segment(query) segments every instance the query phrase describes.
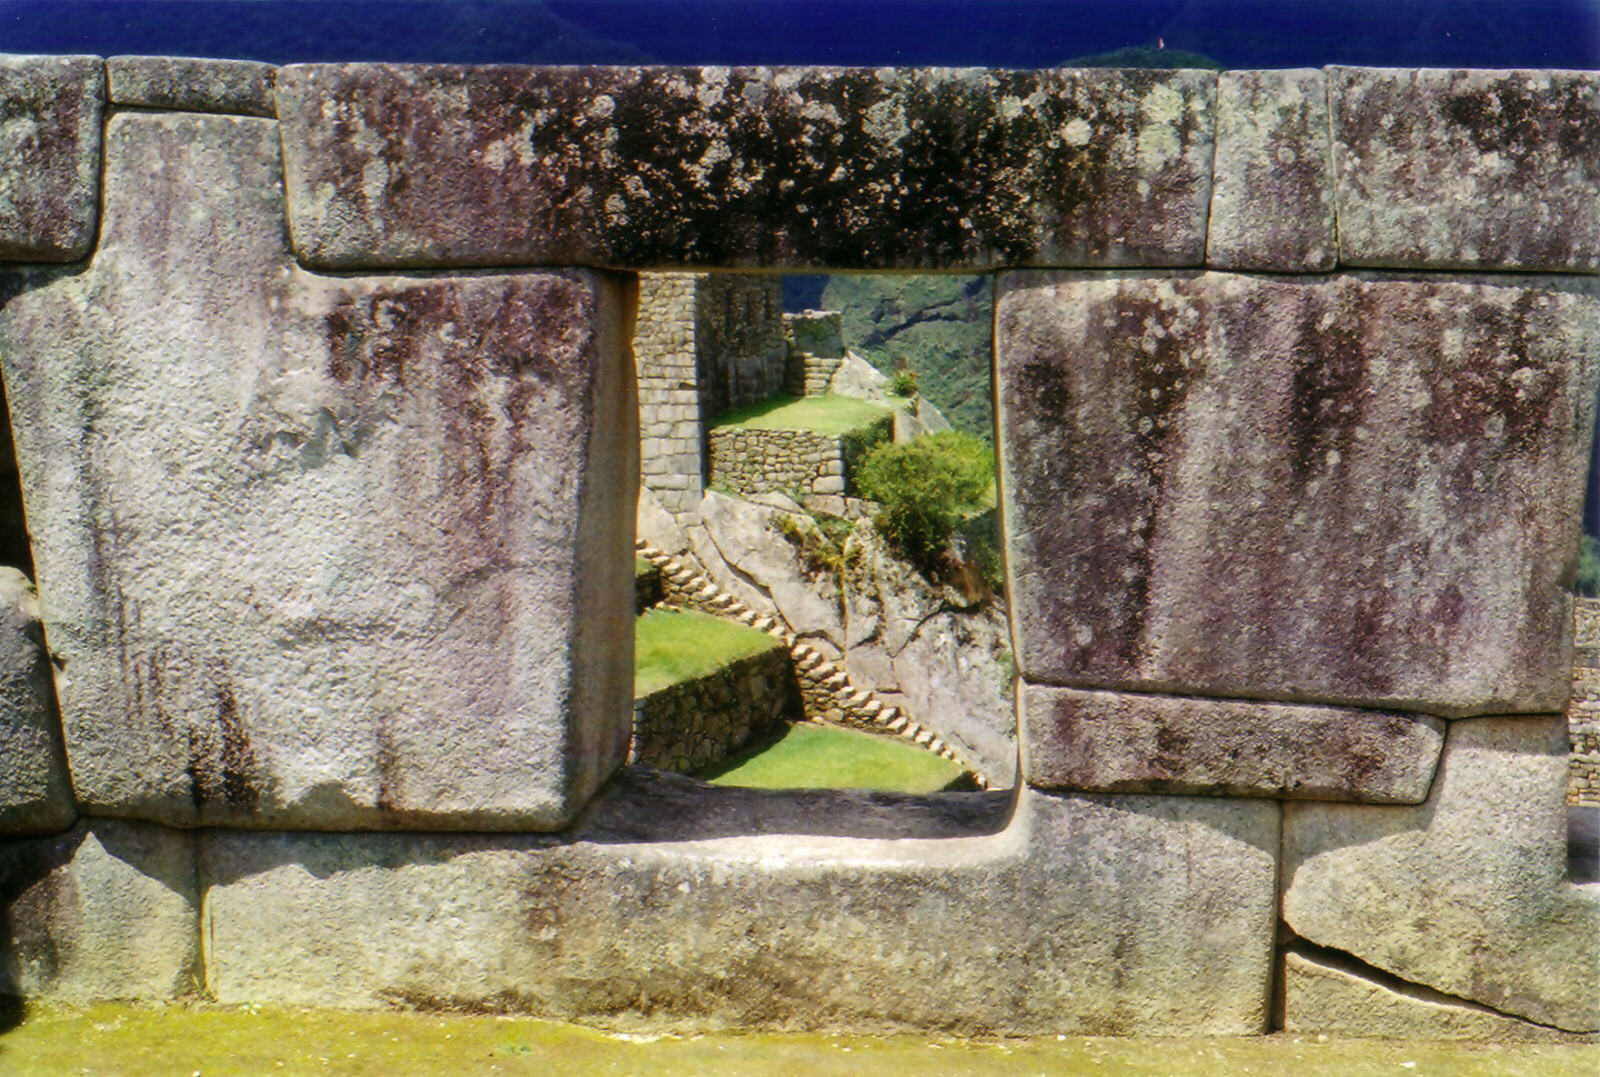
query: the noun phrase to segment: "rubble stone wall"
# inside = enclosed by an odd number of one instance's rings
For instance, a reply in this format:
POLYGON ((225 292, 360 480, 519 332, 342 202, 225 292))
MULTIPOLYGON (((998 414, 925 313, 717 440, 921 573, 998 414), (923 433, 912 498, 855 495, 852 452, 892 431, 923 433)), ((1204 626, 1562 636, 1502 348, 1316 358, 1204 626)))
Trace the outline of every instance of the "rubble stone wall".
MULTIPOLYGON (((1600 1034, 1600 891, 1568 880, 1564 836, 1573 650, 1570 581, 1600 371, 1600 77, 1591 72, 1332 69, 1300 72, 305 65, 277 69, 140 58, 107 66, 96 57, 8 57, 0 68, 0 348, 57 711, 22 693, 1 727, 26 756, 25 810, 0 842, 0 991, 36 998, 209 998, 225 1003, 502 1008, 637 1027, 717 1025, 1156 1035, 1371 1030, 1385 1034, 1579 1037, 1600 1034), (638 270, 999 270, 996 309, 998 441, 1025 781, 1012 798, 729 791, 623 770, 631 721, 632 533, 639 439, 631 342, 638 270)), ((657 439, 783 378, 770 280, 695 293, 693 343, 663 335, 661 353, 726 356, 697 412, 654 384, 657 439)), ((668 286, 644 301, 683 319, 686 299, 668 286)), ((18 685, 46 671, 21 648, 18 685)))

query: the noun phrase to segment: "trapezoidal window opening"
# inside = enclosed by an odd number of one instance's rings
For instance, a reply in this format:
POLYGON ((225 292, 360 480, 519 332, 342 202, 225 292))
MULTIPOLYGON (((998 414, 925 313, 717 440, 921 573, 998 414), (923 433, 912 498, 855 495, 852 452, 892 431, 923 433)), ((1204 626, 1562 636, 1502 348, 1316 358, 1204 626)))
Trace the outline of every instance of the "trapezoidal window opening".
POLYGON ((641 484, 638 519, 635 721, 630 763, 723 785, 776 789, 825 788, 918 794, 1009 789, 1016 783, 1015 663, 1011 653, 998 514, 992 404, 992 280, 984 276, 879 274, 795 275, 720 272, 641 274, 634 342, 640 404, 641 484))

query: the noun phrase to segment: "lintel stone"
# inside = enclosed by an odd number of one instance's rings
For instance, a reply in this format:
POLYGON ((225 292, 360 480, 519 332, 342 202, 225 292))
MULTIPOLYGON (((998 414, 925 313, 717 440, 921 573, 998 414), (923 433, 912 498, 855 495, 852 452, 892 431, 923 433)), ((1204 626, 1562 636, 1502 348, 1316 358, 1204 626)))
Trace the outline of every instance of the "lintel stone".
POLYGON ((295 251, 306 265, 328 268, 518 264, 603 265, 637 269, 683 267, 978 269, 996 265, 1197 265, 1203 262, 1211 177, 1214 73, 1197 71, 772 68, 563 68, 347 64, 287 66, 279 71, 277 100, 283 127, 295 251))

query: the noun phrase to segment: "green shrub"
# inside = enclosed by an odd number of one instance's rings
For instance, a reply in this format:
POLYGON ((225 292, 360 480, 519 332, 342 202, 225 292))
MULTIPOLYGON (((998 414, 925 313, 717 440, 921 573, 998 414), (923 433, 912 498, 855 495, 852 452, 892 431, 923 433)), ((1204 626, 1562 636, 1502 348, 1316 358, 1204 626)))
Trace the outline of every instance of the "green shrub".
POLYGON ((907 367, 902 367, 894 372, 889 381, 889 392, 896 396, 908 398, 916 395, 918 391, 918 382, 916 372, 907 367))
POLYGON ((929 568, 943 553, 963 516, 983 508, 993 480, 993 454, 979 438, 951 429, 905 442, 881 445, 864 457, 855 476, 857 488, 866 497, 881 503, 882 508, 873 521, 879 531, 913 561, 929 568))
POLYGON ((1574 590, 1579 594, 1591 597, 1600 597, 1600 539, 1593 535, 1584 534, 1580 540, 1579 563, 1574 590))

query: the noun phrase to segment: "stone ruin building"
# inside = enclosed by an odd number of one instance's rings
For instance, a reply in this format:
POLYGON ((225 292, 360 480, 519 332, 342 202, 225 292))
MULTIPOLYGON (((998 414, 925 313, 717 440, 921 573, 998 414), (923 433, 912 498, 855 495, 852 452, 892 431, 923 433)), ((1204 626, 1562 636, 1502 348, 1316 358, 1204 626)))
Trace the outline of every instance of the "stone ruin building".
MULTIPOLYGON (((769 1026, 1010 1033, 1374 1035, 1567 1038, 1600 1032, 1600 886, 1569 881, 1564 846, 1575 550, 1600 354, 1600 83, 1592 72, 1336 69, 1274 72, 555 68, 254 64, 95 57, 10 57, 0 65, 0 346, 38 594, 9 578, 0 741, 0 991, 30 999, 475 1007, 648 1027, 769 1026), (1022 765, 1017 789, 924 797, 722 790, 622 766, 629 739, 638 398, 630 344, 643 271, 739 271, 944 270, 994 274, 998 445, 1022 765)), ((773 340, 770 304, 748 330, 773 340)))

